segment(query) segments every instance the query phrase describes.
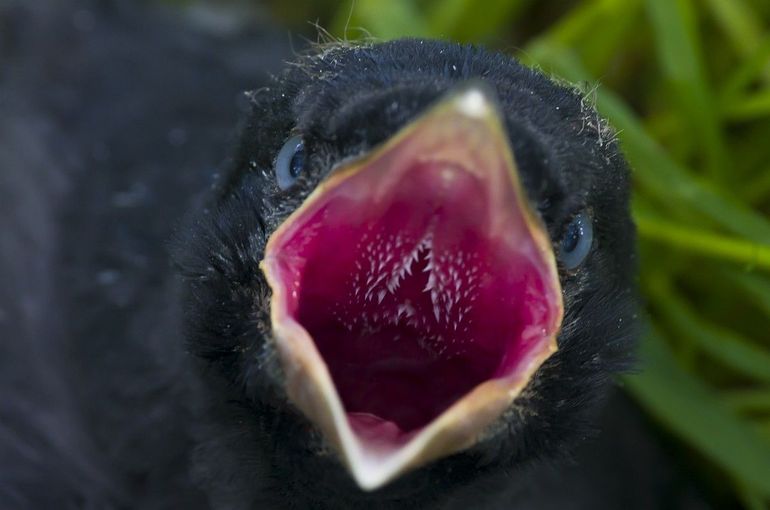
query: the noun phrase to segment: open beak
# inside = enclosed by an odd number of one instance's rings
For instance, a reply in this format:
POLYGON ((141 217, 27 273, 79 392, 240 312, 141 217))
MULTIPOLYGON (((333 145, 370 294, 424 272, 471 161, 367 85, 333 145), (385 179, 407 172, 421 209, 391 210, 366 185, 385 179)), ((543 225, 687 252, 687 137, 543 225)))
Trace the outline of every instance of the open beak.
POLYGON ((557 346, 556 339, 563 315, 561 292, 549 236, 528 203, 495 102, 485 87, 475 84, 451 93, 368 155, 338 167, 270 237, 261 267, 272 290, 271 315, 274 338, 284 370, 288 397, 323 433, 363 490, 374 490, 413 468, 470 447, 498 420, 557 346))

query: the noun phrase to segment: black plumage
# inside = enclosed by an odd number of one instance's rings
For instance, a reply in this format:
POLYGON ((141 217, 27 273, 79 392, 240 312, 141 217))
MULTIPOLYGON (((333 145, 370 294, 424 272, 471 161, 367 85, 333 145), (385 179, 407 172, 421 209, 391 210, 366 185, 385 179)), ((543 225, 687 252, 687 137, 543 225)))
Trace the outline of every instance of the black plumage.
MULTIPOLYGON (((592 430, 591 424, 614 373, 628 368, 636 332, 633 231, 628 212, 628 170, 613 135, 579 91, 559 85, 508 57, 470 46, 415 40, 359 45, 335 44, 316 47, 267 84, 259 83, 285 50, 254 34, 207 34, 168 20, 145 26, 133 10, 116 17, 114 9, 40 8, 40 14, 12 4, 2 15, 15 21, 3 57, 11 71, 3 76, 2 161, 3 290, 0 303, 0 492, 5 507, 268 508, 428 507, 563 508, 565 494, 558 489, 596 484, 575 508, 614 507, 628 495, 600 477, 613 463, 595 459, 590 450, 579 457, 596 475, 556 467, 592 430), (478 78, 496 91, 527 195, 544 221, 556 249, 572 216, 580 210, 592 211, 596 238, 593 252, 580 269, 560 272, 566 310, 558 349, 487 438, 466 451, 434 462, 373 493, 360 491, 312 425, 286 401, 280 367, 270 338, 269 290, 258 267, 267 238, 339 161, 370 151, 457 85, 478 78), (275 155, 291 133, 302 133, 309 158, 298 185, 284 191, 277 188, 273 167, 275 155), (240 138, 217 177, 213 170, 223 158, 240 103, 244 107, 240 138), (239 90, 253 91, 237 100, 239 90)), ((635 499, 638 508, 656 508, 656 500, 635 499)))

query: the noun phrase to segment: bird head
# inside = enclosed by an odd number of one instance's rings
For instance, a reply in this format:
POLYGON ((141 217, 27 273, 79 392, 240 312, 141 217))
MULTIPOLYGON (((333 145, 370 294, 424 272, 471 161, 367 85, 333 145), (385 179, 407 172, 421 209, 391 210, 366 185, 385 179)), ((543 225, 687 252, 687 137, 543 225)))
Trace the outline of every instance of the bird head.
POLYGON ((248 436, 261 437, 260 453, 306 480, 347 477, 365 492, 393 483, 421 483, 433 476, 451 480, 556 453, 585 432, 592 408, 613 374, 626 366, 635 334, 633 227, 628 214, 628 169, 610 130, 579 91, 559 85, 506 56, 473 47, 419 40, 402 40, 387 43, 323 47, 292 64, 268 87, 248 94, 252 104, 228 173, 195 221, 178 257, 187 286, 187 339, 217 391, 211 394, 239 411, 219 413, 248 436))

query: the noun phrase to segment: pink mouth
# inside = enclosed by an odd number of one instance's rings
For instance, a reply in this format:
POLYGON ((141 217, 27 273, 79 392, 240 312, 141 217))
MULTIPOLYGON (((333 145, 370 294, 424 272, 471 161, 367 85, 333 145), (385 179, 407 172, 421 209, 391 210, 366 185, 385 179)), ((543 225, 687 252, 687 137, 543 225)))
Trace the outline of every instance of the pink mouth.
POLYGON ((457 145, 475 141, 457 137, 456 127, 440 129, 438 136, 419 136, 427 120, 361 164, 335 173, 273 236, 265 257, 281 320, 298 325, 308 334, 330 376, 351 430, 365 450, 395 452, 481 384, 492 380, 515 381, 516 393, 555 346, 553 341, 561 319, 561 294, 547 237, 532 215, 502 152, 479 142, 469 154, 457 155, 457 145))

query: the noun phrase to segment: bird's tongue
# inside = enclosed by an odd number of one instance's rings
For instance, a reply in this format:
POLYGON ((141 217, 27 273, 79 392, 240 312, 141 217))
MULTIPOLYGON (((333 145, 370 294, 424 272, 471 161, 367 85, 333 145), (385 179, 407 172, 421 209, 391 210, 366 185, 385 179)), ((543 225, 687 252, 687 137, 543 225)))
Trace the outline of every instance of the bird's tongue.
POLYGON ((273 290, 272 317, 276 340, 286 373, 288 395, 339 449, 361 487, 374 488, 409 468, 468 446, 502 413, 553 349, 561 317, 561 296, 548 239, 526 204, 498 120, 486 96, 476 88, 449 97, 364 161, 335 172, 270 238, 263 267, 273 290))

